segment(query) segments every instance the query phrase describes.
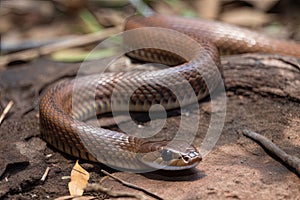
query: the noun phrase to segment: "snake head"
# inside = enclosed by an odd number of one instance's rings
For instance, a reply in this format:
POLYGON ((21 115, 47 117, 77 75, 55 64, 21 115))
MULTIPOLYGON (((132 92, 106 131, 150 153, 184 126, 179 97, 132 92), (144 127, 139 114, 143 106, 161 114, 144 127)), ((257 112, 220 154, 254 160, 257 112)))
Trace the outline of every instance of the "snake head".
POLYGON ((194 167, 198 165, 202 159, 200 154, 194 146, 190 145, 183 145, 181 141, 181 143, 175 142, 176 143, 164 145, 160 143, 159 144, 151 145, 151 148, 147 148, 152 150, 150 152, 139 154, 139 160, 144 164, 150 167, 155 169, 172 170, 180 170, 189 169, 194 167))

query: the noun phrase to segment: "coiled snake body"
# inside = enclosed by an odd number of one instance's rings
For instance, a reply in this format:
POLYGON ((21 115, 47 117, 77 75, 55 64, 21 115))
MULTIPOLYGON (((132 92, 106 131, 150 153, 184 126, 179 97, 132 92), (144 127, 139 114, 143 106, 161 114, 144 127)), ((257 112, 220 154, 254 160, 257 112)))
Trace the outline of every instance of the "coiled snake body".
MULTIPOLYGON (((175 87, 180 88, 181 81, 176 77, 181 77, 190 84, 199 100, 207 96, 210 90, 216 88, 221 79, 217 77, 218 70, 212 70, 212 68, 222 70, 220 63, 218 51, 215 45, 220 48, 232 52, 242 53, 247 52, 262 52, 275 53, 300 57, 300 47, 298 43, 271 38, 248 30, 221 23, 203 20, 195 20, 176 17, 158 15, 149 17, 130 17, 125 26, 125 30, 143 27, 161 27, 176 30, 191 37, 196 46, 185 44, 181 41, 180 36, 174 39, 167 34, 160 33, 153 31, 140 36, 135 36, 131 42, 146 42, 146 45, 157 42, 164 46, 178 49, 183 52, 184 58, 168 51, 160 50, 152 48, 134 52, 129 55, 139 59, 173 65, 180 64, 174 67, 152 72, 109 73, 102 75, 94 75, 77 79, 76 84, 80 85, 79 96, 76 100, 77 104, 71 104, 75 97, 72 94, 75 81, 65 81, 48 90, 41 100, 40 105, 40 126, 42 138, 57 149, 77 157, 99 162, 120 169, 134 170, 141 171, 148 168, 174 170, 180 170, 195 167, 201 161, 201 157, 196 148, 181 141, 175 142, 169 145, 167 141, 151 142, 145 139, 89 125, 84 122, 89 116, 92 110, 96 110, 97 114, 105 113, 111 111, 112 92, 120 94, 118 101, 127 101, 121 97, 131 87, 137 88, 130 97, 130 110, 137 111, 148 111, 151 105, 158 103, 162 105, 167 109, 177 108, 179 106, 178 97, 165 87, 157 83, 166 82, 175 87), (84 102, 88 99, 84 96, 94 95, 94 102, 84 102)), ((185 104, 191 103, 190 99, 186 100, 185 104)), ((183 91, 182 98, 186 98, 183 91)))

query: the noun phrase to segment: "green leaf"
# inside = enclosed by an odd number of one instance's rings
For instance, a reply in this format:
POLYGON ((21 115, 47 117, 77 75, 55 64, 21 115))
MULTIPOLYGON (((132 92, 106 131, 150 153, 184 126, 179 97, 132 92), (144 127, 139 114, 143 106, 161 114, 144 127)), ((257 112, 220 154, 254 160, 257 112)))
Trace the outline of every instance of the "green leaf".
POLYGON ((103 28, 98 22, 96 18, 86 9, 84 9, 80 14, 80 16, 83 21, 87 27, 90 32, 95 32, 103 30, 103 28))

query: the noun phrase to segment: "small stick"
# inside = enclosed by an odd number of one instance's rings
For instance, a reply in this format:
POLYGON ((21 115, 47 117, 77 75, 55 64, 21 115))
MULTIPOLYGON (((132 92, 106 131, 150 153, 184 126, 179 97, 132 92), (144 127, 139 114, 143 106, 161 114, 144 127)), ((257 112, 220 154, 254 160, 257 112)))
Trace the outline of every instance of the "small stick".
POLYGON ((96 197, 90 196, 73 196, 69 195, 67 196, 63 196, 55 198, 54 200, 81 200, 79 199, 84 200, 88 200, 97 199, 96 197))
POLYGON ((151 192, 145 189, 133 184, 127 182, 111 174, 104 170, 101 170, 101 172, 110 177, 116 180, 122 184, 128 187, 141 191, 145 193, 150 196, 159 200, 163 200, 164 199, 151 192))
POLYGON ((131 193, 125 192, 120 192, 114 191, 108 188, 106 188, 102 186, 99 184, 94 183, 92 184, 88 184, 88 185, 85 189, 85 191, 90 192, 94 191, 97 192, 102 192, 112 197, 132 197, 143 200, 147 200, 146 196, 138 194, 131 193))
POLYGON ((291 168, 293 168, 298 176, 300 176, 300 160, 298 157, 292 156, 288 154, 282 150, 268 139, 261 135, 252 131, 248 130, 244 130, 243 133, 246 136, 254 140, 259 143, 263 147, 279 158, 282 162, 286 164, 291 168))
POLYGON ((47 177, 50 170, 50 167, 47 167, 41 179, 40 179, 43 183, 45 181, 46 177, 47 177))
POLYGON ((3 111, 0 117, 0 124, 1 126, 2 122, 9 111, 12 107, 14 103, 12 100, 10 101, 9 102, 3 111))

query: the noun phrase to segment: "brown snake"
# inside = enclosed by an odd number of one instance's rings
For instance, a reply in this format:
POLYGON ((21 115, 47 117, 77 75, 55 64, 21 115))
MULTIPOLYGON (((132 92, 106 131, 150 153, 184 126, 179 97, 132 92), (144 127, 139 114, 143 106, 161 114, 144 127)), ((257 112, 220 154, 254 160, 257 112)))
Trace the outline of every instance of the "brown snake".
MULTIPOLYGON (((227 51, 239 53, 252 52, 267 52, 300 57, 300 45, 295 42, 276 39, 251 31, 222 23, 205 20, 196 20, 170 16, 162 16, 158 15, 149 17, 132 17, 128 19, 125 26, 125 30, 143 27, 159 27, 173 29, 189 36, 196 45, 186 44, 178 37, 174 39, 167 34, 162 34, 158 31, 136 35, 127 41, 132 44, 139 42, 149 45, 156 43, 168 48, 161 50, 153 48, 136 51, 128 55, 142 60, 172 65, 180 64, 171 68, 148 72, 110 73, 79 78, 75 82, 80 86, 79 91, 80 95, 74 98, 73 93, 74 80, 62 82, 47 91, 40 103, 40 126, 42 138, 57 149, 77 157, 99 162, 120 169, 134 170, 141 171, 149 168, 153 169, 180 170, 195 167, 201 161, 201 157, 196 148, 181 141, 169 145, 167 141, 152 142, 145 139, 93 126, 83 122, 89 118, 93 109, 98 114, 111 112, 112 92, 116 93, 119 101, 125 101, 124 96, 128 89, 132 87, 137 88, 130 97, 129 109, 133 111, 148 111, 152 104, 162 104, 167 110, 179 107, 178 97, 173 94, 167 87, 158 83, 167 83, 177 88, 181 88, 181 82, 178 77, 187 81, 192 87, 198 100, 208 96, 209 90, 213 90, 222 79, 216 77, 216 70, 210 70, 214 67, 222 71, 219 55, 216 46, 227 51), (170 53, 168 49, 178 49, 184 53, 170 53), (95 101, 91 103, 86 96, 93 96, 95 101), (72 104, 72 100, 76 100, 77 104, 72 104)), ((186 94, 179 89, 179 98, 186 98, 186 94)), ((187 99, 184 104, 188 104, 193 101, 187 99)))

